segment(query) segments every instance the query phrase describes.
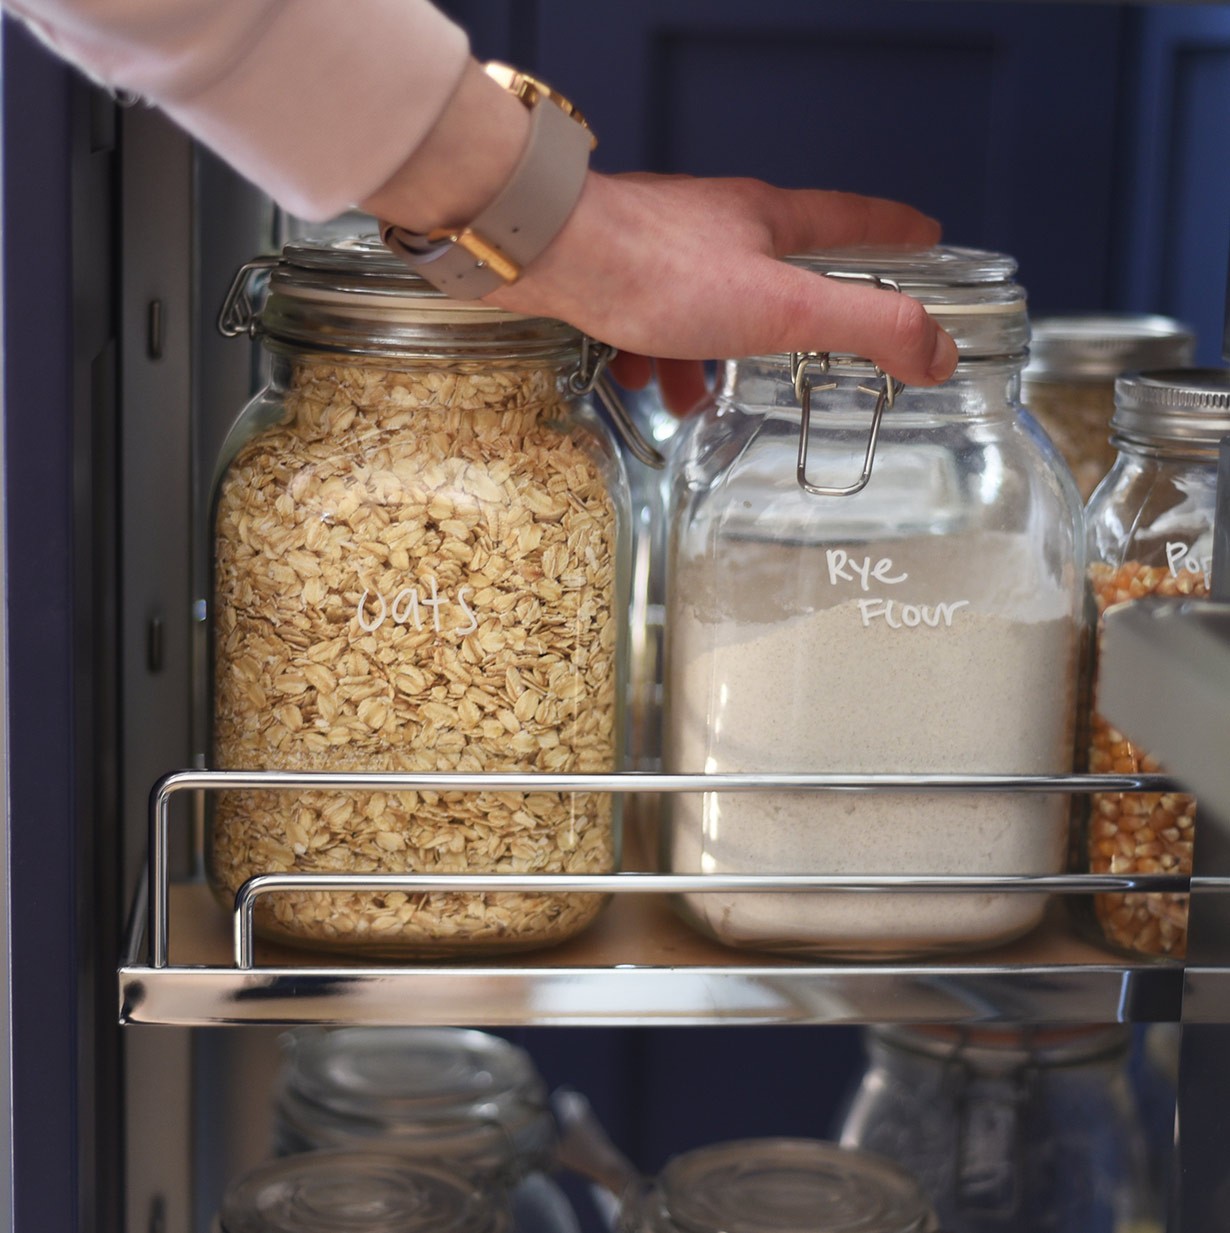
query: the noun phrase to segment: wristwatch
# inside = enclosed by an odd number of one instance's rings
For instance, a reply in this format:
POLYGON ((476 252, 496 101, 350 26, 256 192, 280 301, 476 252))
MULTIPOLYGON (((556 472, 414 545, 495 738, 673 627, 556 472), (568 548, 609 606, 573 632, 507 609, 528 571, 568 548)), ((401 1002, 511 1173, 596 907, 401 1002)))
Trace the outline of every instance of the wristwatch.
POLYGON ((581 113, 567 99, 533 76, 496 61, 483 65, 485 72, 519 99, 532 112, 528 141, 508 182, 494 200, 467 226, 419 233, 382 221, 379 228, 385 244, 425 279, 452 298, 476 299, 517 280, 525 266, 541 253, 564 226, 580 195, 596 139, 581 113))

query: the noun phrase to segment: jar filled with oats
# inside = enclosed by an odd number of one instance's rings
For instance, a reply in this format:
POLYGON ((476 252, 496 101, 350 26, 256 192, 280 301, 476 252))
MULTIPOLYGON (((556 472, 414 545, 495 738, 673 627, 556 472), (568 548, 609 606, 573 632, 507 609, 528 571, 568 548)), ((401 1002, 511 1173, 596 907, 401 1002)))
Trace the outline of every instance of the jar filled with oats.
MULTIPOLYGON (((589 383, 595 348, 565 324, 447 299, 413 274, 373 237, 289 245, 270 269, 268 294, 259 312, 249 309, 242 274, 224 312, 223 331, 256 333, 269 353, 270 382, 243 412, 221 460, 214 502, 212 761, 220 769, 424 772, 608 772, 621 757, 628 539, 627 484, 619 454, 597 415, 571 392, 589 383)), ((216 896, 228 907, 242 882, 261 873, 581 873, 614 871, 618 846, 617 804, 608 793, 344 790, 218 792, 208 839, 208 871, 216 896)), ((279 941, 386 957, 429 957, 527 949, 561 942, 588 924, 602 907, 599 895, 543 893, 417 894, 364 890, 273 894, 257 904, 257 931, 279 941)))
MULTIPOLYGON (((1099 621, 1109 604, 1155 596, 1205 597, 1209 591, 1219 441, 1230 432, 1230 372, 1217 369, 1178 369, 1127 375, 1116 383, 1116 407, 1111 425, 1118 456, 1110 473, 1094 493, 1087 510, 1089 579, 1099 621)), ((1196 802, 1180 794, 1115 794, 1093 794, 1081 852, 1083 866, 1094 873, 1191 873, 1196 802)), ((1182 957, 1186 950, 1187 896, 1131 893, 1094 896, 1094 910, 1106 940, 1128 952, 1182 957)), ((1153 757, 1098 714, 1095 682, 1089 740, 1089 770, 1096 773, 1154 772, 1161 769, 1153 757)))
POLYGON ((1180 321, 1156 314, 1101 314, 1077 314, 1037 318, 1032 322, 1030 360, 1023 374, 1022 394, 1024 403, 1052 439, 1072 471, 1082 497, 1085 501, 1115 461, 1115 449, 1110 440, 1110 421, 1114 406, 1114 381, 1121 373, 1145 369, 1181 367, 1191 363, 1196 342, 1192 331, 1180 321))

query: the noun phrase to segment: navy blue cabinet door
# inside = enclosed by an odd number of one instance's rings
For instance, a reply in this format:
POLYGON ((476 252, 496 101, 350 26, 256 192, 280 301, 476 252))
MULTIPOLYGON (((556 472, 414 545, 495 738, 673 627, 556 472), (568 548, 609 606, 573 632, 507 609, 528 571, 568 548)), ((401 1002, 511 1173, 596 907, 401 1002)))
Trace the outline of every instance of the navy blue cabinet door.
POLYGON ((1199 362, 1216 365, 1222 357, 1230 240, 1230 4, 1161 7, 1130 12, 1124 119, 1131 136, 1118 212, 1124 221, 1116 302, 1127 309, 1167 312, 1191 323, 1197 329, 1199 362))
POLYGON ((610 171, 637 169, 757 176, 777 183, 841 188, 905 199, 943 220, 949 241, 1005 250, 1018 257, 1035 313, 1112 308, 1173 313, 1197 327, 1201 362, 1218 363, 1222 348, 1230 224, 1230 4, 926 3, 916 0, 447 0, 447 7, 471 30, 476 51, 535 68, 581 103, 601 136, 596 165, 610 171))
POLYGON ((1013 3, 919 3, 914 0, 756 0, 589 0, 584 4, 547 3, 538 7, 536 67, 583 104, 601 137, 596 162, 603 169, 756 176, 783 185, 837 188, 907 200, 943 221, 948 241, 1005 250, 1016 256, 1035 305, 1043 309, 1103 306, 1109 297, 1117 112, 1125 15, 1120 6, 1013 3))

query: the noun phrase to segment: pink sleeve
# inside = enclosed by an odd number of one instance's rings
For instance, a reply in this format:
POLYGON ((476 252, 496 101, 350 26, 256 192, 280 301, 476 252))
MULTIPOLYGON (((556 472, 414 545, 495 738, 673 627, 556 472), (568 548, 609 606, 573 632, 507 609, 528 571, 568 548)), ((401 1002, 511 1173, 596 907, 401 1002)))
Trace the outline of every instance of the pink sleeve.
POLYGON ((155 104, 295 215, 308 219, 327 219, 368 195, 387 180, 429 131, 459 83, 468 55, 467 35, 424 0, 127 0, 4 0, 6 6, 56 51, 105 84, 136 93, 155 104))

